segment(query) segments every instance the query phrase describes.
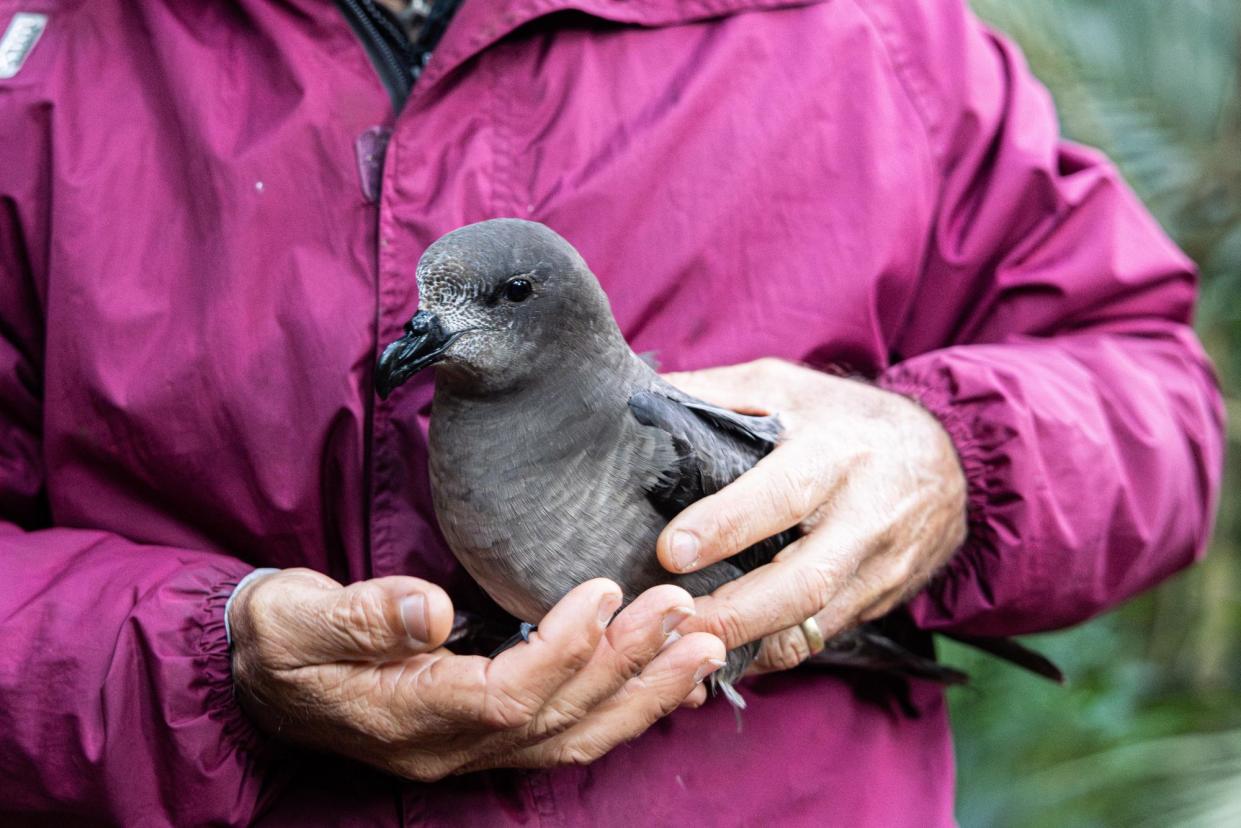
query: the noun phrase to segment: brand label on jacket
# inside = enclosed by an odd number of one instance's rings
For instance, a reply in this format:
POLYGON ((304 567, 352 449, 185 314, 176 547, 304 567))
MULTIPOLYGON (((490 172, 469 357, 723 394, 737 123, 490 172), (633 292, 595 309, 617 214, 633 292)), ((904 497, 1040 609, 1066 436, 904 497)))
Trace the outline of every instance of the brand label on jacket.
POLYGON ((12 78, 19 72, 47 25, 47 15, 35 13, 20 12, 15 14, 0 41, 0 79, 12 78))

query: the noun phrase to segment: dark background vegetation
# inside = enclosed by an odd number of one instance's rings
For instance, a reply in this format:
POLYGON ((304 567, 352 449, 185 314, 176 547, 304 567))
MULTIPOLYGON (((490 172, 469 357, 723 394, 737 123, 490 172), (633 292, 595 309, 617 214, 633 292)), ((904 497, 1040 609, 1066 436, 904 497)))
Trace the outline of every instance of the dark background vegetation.
POLYGON ((970 0, 977 14, 1021 44, 1032 68, 1053 93, 1066 137, 1104 149, 1170 234, 1199 263, 1203 279, 1196 326, 1216 363, 1230 412, 1228 469, 1211 552, 1203 563, 1156 590, 1080 628, 1028 639, 1067 669, 1071 684, 1059 688, 958 648, 943 648, 944 658, 973 672, 974 686, 952 691, 959 766, 959 819, 963 826, 1241 826, 1241 512, 1237 496, 1241 480, 1241 101, 1241 4, 1235 0, 970 0))

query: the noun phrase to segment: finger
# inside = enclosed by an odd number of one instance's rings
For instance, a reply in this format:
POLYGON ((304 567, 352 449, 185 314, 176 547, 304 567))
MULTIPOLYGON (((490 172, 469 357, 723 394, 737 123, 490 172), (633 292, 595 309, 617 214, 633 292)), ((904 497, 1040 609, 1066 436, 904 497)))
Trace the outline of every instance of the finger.
POLYGON ((811 651, 805 634, 799 625, 786 628, 764 638, 758 656, 747 672, 756 674, 793 669, 810 657, 811 651))
POLYGON ((695 709, 701 707, 708 700, 708 691, 705 685, 700 684, 683 700, 679 706, 684 708, 695 709))
POLYGON ((801 523, 817 510, 827 507, 849 478, 851 463, 817 471, 816 465, 808 461, 799 445, 790 443, 780 446, 723 489, 690 505, 667 525, 657 540, 657 554, 662 565, 671 572, 695 571, 736 554, 752 545, 801 523))
MULTIPOLYGON (((875 620, 887 614, 906 599, 916 587, 915 581, 906 576, 908 564, 905 560, 875 557, 864 562, 857 572, 846 576, 840 588, 814 617, 823 636, 828 638, 854 625, 875 620)), ((757 674, 794 668, 814 654, 802 626, 798 624, 765 637, 759 655, 748 672, 757 674)))
POLYGON ((724 663, 725 649, 717 637, 695 633, 681 638, 658 655, 639 675, 632 678, 614 695, 571 728, 547 740, 511 753, 487 757, 464 769, 475 770, 487 767, 545 767, 553 765, 589 764, 620 744, 635 738, 661 718, 674 710, 698 689, 704 679, 724 663))
POLYGON ((928 583, 936 570, 947 560, 958 545, 954 534, 947 534, 948 541, 940 547, 951 551, 947 554, 932 548, 929 553, 918 544, 910 548, 901 557, 875 564, 883 570, 871 576, 880 583, 887 585, 887 589, 870 599, 870 603, 859 612, 859 621, 868 622, 883 617, 908 600, 928 583))
POLYGON ((548 612, 528 641, 506 650, 494 659, 446 659, 432 666, 427 677, 415 691, 413 701, 446 718, 492 730, 527 729, 557 690, 589 663, 610 620, 623 600, 618 586, 607 579, 592 579, 573 589, 548 612), (475 669, 461 669, 471 664, 475 669))
MULTIPOLYGON (((787 547, 772 562, 720 587, 710 595, 696 598, 697 614, 685 622, 684 629, 708 631, 720 637, 730 649, 797 625, 807 618, 817 616, 852 580, 859 561, 866 559, 866 542, 852 539, 846 531, 824 531, 800 539, 787 547)), ((824 636, 832 634, 821 624, 824 636)))
POLYGON ((451 630, 453 611, 451 600, 440 587, 417 578, 397 576, 367 580, 343 587, 295 573, 279 573, 256 581, 244 596, 247 614, 256 631, 273 649, 286 654, 289 667, 344 661, 388 661, 430 651, 441 645, 451 630))
POLYGON ((660 585, 644 592, 612 620, 586 666, 563 684, 525 727, 494 734, 474 747, 477 755, 490 754, 543 740, 573 725, 642 670, 676 634, 675 629, 694 612, 693 598, 684 589, 671 585, 660 585))
POLYGON ((764 358, 743 364, 664 374, 665 380, 689 394, 709 403, 741 412, 753 414, 769 414, 791 407, 789 389, 802 385, 800 372, 811 370, 786 361, 774 358, 764 358))
POLYGON ((907 599, 916 588, 911 584, 902 584, 888 590, 872 600, 869 605, 861 609, 858 615, 859 622, 864 623, 876 620, 888 614, 907 599))
POLYGON ((693 598, 684 589, 671 585, 661 585, 642 593, 612 621, 586 667, 567 681, 539 712, 525 736, 529 740, 542 739, 571 725, 617 691, 630 679, 641 672, 661 650, 680 624, 695 613, 693 598))
POLYGON ((824 637, 829 638, 844 630, 886 614, 888 610, 898 604, 907 587, 906 569, 902 562, 876 557, 865 562, 858 571, 850 575, 815 618, 824 637))

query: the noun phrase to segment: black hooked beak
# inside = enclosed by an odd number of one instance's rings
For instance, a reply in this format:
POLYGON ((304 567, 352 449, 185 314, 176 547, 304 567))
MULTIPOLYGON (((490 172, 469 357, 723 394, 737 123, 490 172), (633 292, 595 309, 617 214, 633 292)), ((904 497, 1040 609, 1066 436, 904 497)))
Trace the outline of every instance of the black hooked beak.
POLYGON ((386 346, 376 368, 375 385, 380 398, 386 399, 392 391, 422 369, 440 360, 447 349, 461 332, 446 333, 437 316, 426 311, 418 311, 405 326, 406 335, 386 346))

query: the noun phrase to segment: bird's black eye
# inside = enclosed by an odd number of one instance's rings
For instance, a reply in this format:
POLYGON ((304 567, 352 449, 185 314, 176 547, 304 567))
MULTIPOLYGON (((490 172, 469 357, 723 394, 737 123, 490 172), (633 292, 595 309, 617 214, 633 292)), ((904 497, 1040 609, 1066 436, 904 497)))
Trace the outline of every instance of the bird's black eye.
POLYGON ((531 294, 533 289, 532 283, 527 279, 518 277, 511 279, 504 285, 503 294, 508 301, 515 302, 521 302, 528 298, 531 294))

